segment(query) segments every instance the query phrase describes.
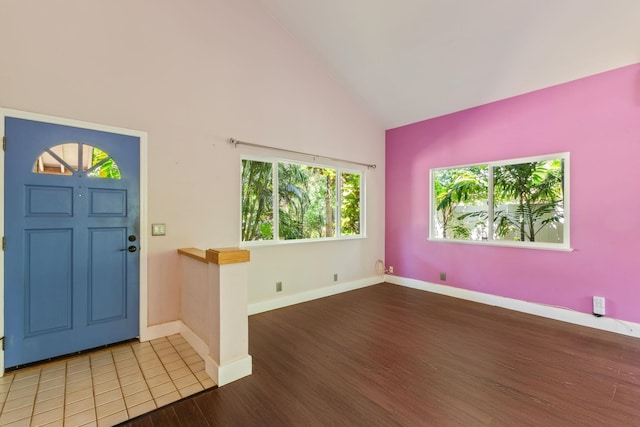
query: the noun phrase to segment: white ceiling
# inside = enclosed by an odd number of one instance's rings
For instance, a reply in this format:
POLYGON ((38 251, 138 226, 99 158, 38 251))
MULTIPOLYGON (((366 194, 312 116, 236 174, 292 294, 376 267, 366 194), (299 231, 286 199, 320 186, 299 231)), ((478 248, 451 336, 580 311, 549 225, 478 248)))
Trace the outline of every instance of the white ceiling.
POLYGON ((388 129, 453 112, 631 64, 640 62, 640 0, 258 0, 269 13, 295 36, 320 55, 334 74, 368 106, 388 129))

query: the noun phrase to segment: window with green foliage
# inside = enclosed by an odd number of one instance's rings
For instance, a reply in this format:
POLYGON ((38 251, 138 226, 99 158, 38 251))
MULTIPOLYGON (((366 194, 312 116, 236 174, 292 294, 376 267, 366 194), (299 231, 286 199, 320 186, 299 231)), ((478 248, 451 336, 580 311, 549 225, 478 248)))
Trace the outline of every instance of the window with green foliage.
POLYGON ((569 249, 569 190, 568 185, 569 153, 551 155, 456 167, 431 169, 431 239, 478 242, 544 248, 569 249))
POLYGON ((271 161, 242 159, 242 242, 336 238, 362 235, 362 211, 361 207, 362 191, 362 173, 319 165, 311 165, 286 161, 271 161))

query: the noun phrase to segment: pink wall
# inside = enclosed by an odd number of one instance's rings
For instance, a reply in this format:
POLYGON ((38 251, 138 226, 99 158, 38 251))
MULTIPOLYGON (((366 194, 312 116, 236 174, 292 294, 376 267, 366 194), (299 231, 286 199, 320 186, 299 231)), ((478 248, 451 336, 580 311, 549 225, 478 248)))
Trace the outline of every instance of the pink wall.
POLYGON ((472 109, 386 131, 386 265, 392 265, 399 276, 533 302, 566 307, 583 312, 591 312, 591 297, 598 294, 607 298, 607 316, 640 323, 640 63, 472 109), (427 241, 429 230, 429 168, 564 152, 570 152, 571 179, 571 252, 481 246, 427 241), (442 271, 447 272, 447 282, 441 282, 438 275, 442 271))

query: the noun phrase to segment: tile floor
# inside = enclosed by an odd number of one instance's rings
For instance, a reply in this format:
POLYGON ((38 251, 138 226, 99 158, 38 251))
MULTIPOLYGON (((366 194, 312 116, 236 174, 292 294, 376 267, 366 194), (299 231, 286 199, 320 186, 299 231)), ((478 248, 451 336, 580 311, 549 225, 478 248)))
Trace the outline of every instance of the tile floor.
POLYGON ((25 426, 110 426, 127 420, 215 385, 213 380, 206 374, 204 362, 180 334, 141 343, 129 343, 61 360, 10 372, 0 379, 0 426, 20 427, 25 426))

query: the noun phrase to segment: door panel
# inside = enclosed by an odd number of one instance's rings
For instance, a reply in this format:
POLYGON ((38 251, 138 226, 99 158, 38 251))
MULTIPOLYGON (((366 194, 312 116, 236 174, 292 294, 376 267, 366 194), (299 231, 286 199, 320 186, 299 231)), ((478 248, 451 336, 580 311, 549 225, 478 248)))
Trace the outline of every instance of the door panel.
POLYGON ((128 235, 139 236, 139 139, 135 137, 21 119, 5 118, 7 145, 5 156, 5 331, 6 338, 5 367, 10 367, 137 337, 139 330, 139 254, 136 240, 134 253, 129 251, 128 235))

